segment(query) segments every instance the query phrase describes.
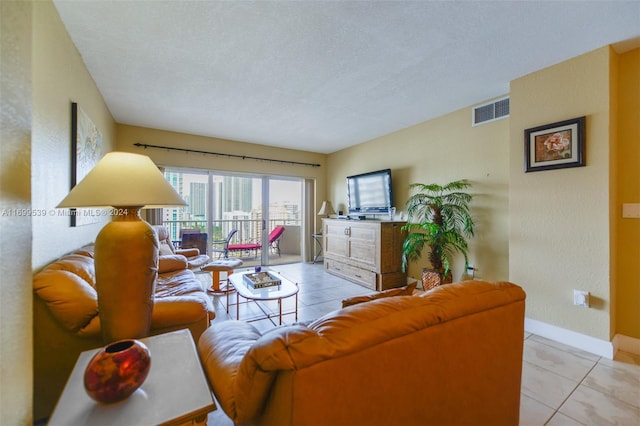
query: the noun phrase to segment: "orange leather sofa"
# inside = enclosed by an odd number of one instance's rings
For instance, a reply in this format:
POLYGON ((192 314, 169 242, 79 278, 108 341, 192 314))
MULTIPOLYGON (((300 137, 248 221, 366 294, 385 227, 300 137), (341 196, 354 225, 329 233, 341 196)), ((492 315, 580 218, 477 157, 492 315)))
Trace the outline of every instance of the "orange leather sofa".
MULTIPOLYGON (((79 355, 83 351, 103 346, 98 309, 97 293, 95 288, 94 245, 88 245, 51 263, 33 277, 34 301, 34 420, 50 416, 79 355)), ((151 334, 159 334, 188 327, 196 343, 215 315, 211 300, 204 291, 201 283, 187 267, 187 259, 183 256, 159 256, 158 277, 156 281, 155 298, 152 316, 151 334)))
POLYGON ((202 335, 198 345, 199 354, 212 388, 221 408, 236 424, 277 425, 421 425, 518 425, 524 328, 525 293, 519 286, 504 282, 465 281, 440 287, 420 295, 389 297, 355 305, 330 313, 310 323, 284 326, 262 333, 249 324, 237 321, 227 321, 215 324, 202 335))

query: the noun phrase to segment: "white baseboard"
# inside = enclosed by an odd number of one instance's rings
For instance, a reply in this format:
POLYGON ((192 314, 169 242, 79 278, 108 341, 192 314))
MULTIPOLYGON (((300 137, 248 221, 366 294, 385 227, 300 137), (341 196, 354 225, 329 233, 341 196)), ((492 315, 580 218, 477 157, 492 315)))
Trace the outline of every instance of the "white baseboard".
POLYGON ((536 335, 556 341, 612 360, 615 352, 613 343, 599 339, 570 330, 529 318, 525 318, 525 330, 536 335))

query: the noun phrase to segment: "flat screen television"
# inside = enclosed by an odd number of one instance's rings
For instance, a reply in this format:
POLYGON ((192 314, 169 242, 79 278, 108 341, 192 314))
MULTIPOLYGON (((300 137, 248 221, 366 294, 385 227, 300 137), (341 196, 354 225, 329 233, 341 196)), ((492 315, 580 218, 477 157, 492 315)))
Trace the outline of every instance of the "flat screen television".
POLYGON ((377 171, 350 176, 347 177, 348 200, 348 211, 349 215, 380 214, 388 213, 392 203, 392 195, 391 172, 390 168, 377 171))

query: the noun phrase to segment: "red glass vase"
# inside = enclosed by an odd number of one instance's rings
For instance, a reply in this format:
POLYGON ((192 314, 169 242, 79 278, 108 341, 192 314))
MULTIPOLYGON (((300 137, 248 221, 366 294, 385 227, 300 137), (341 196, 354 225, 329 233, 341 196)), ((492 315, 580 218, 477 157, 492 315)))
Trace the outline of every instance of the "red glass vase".
POLYGON ((94 355, 85 369, 84 380, 85 389, 91 398, 102 403, 112 403, 125 399, 143 384, 148 374, 151 364, 150 352, 146 345, 136 339, 127 339, 114 342, 102 348, 94 355))

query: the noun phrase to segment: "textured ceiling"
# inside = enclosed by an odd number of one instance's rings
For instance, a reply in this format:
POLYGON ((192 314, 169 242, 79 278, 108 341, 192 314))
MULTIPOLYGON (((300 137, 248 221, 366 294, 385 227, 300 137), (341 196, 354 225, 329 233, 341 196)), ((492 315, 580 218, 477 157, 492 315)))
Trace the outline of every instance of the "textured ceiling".
POLYGON ((509 92, 510 80, 606 45, 640 37, 640 1, 594 1, 529 2, 449 1, 125 1, 53 0, 62 19, 116 121, 120 123, 323 153, 330 153, 509 92))

